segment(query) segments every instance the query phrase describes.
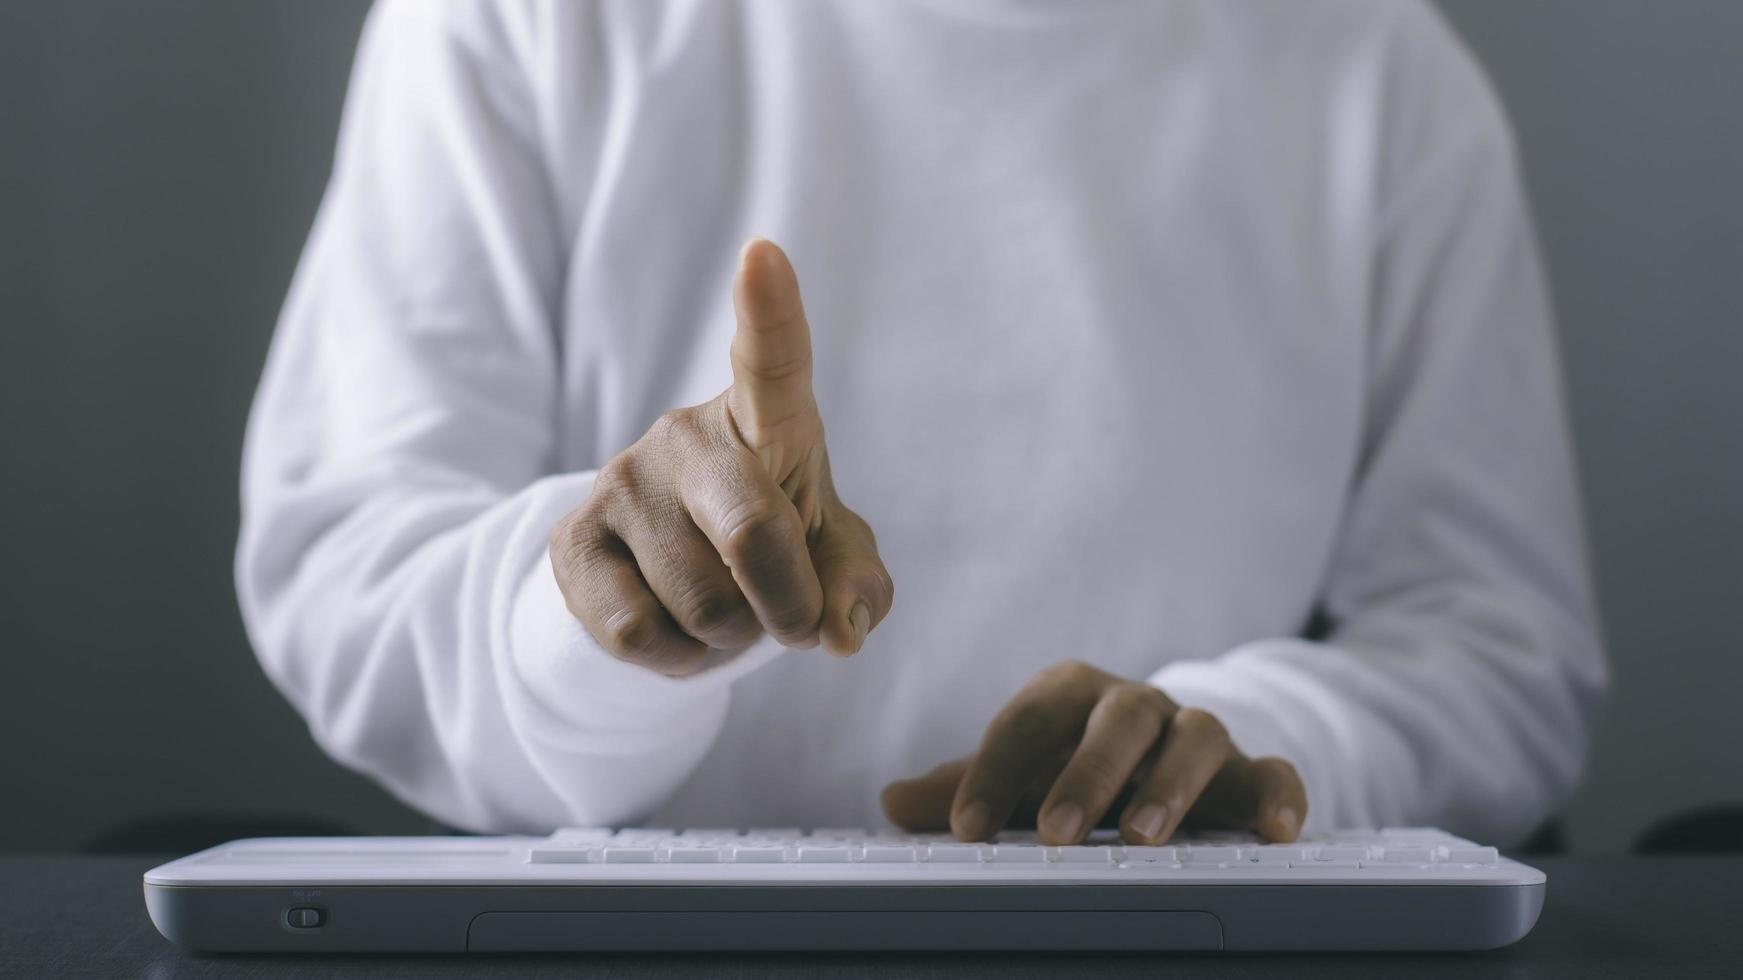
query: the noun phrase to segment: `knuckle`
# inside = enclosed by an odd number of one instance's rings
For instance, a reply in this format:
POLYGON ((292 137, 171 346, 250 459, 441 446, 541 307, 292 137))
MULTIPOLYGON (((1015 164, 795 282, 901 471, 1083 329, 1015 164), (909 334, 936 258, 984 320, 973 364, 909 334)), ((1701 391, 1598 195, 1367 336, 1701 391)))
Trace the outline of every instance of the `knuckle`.
POLYGON ((830 518, 845 525, 851 537, 855 538, 875 552, 876 548, 876 536, 869 524, 856 512, 844 505, 839 504, 831 509, 830 518))
POLYGON ((1212 714, 1201 709, 1188 707, 1180 710, 1174 717, 1173 724, 1197 740, 1227 747, 1230 743, 1230 736, 1224 724, 1212 714))
POLYGON ((608 618, 602 628, 602 635, 598 638, 607 651, 619 659, 639 661, 647 658, 655 649, 660 631, 658 622, 650 612, 644 609, 623 610, 608 618))
POLYGON ((1072 767, 1079 779, 1089 786, 1099 791, 1108 792, 1116 789, 1126 781, 1131 772, 1121 769, 1114 759, 1100 753, 1084 754, 1074 761, 1072 767))
POLYGON ((808 353, 801 356, 786 358, 780 360, 749 363, 745 365, 745 371, 756 380, 772 384, 776 384, 792 380, 800 380, 808 376, 812 368, 812 358, 808 353))
POLYGON ((1053 664, 1042 672, 1040 679, 1049 686, 1066 690, 1082 692, 1094 689, 1100 685, 1105 675, 1100 669, 1080 659, 1071 659, 1053 664))
POLYGON ((1049 740, 1055 728, 1054 712, 1042 703, 1034 701, 1022 701, 1006 709, 1001 719, 1000 727, 1008 737, 1022 743, 1033 744, 1049 740))
POLYGON ((781 637, 789 638, 806 634, 817 626, 821 611, 808 605, 795 605, 771 610, 766 613, 767 625, 771 632, 781 637))
POLYGON ((739 595, 708 584, 693 586, 675 602, 679 620, 692 630, 699 633, 714 634, 742 631, 744 624, 744 603, 739 595))
POLYGON ((1104 710, 1110 713, 1110 718, 1117 726, 1133 728, 1157 725, 1164 714, 1165 706, 1160 692, 1148 685, 1132 684, 1123 684, 1108 692, 1103 700, 1104 710))
POLYGON ((795 542, 793 522, 788 513, 779 506, 780 502, 765 496, 756 496, 740 502, 731 509, 722 522, 723 534, 722 558, 731 568, 764 563, 785 554, 795 542))
POLYGON ((608 509, 616 505, 634 501, 638 482, 634 460, 629 450, 608 460, 596 473, 589 503, 599 510, 608 509))
POLYGON ((1301 782, 1298 771, 1294 765, 1285 759, 1273 756, 1260 758, 1253 761, 1252 767, 1259 776, 1277 786, 1300 786, 1301 782))
POLYGON ((561 583, 584 572, 590 563, 601 539, 599 523, 592 511, 584 506, 568 513, 553 526, 548 542, 550 559, 561 583))
POLYGON ((890 573, 879 555, 873 550, 868 553, 856 578, 864 595, 876 598, 881 597, 883 608, 888 609, 894 602, 894 586, 890 573))
POLYGON ((582 518, 580 509, 567 513, 553 525, 548 540, 548 548, 554 562, 561 564, 582 545, 582 537, 580 533, 582 518))
MULTIPOLYGON (((813 365, 812 352, 807 348, 785 357, 755 356, 738 356, 739 368, 750 377, 760 382, 777 383, 809 375, 813 365)), ((803 319, 802 313, 796 309, 782 312, 779 316, 768 321, 758 332, 777 333, 790 332, 798 328, 803 319)))
POLYGON ((699 429, 699 422, 697 410, 691 406, 668 411, 659 416, 649 429, 646 437, 650 442, 686 446, 694 443, 699 429))

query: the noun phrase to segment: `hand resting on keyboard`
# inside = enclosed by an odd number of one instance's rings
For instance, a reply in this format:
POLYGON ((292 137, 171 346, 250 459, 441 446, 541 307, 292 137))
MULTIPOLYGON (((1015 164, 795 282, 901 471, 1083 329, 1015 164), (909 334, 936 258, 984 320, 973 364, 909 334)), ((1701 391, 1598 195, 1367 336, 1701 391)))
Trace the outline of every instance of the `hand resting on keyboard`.
POLYGON ((1116 822, 1123 840, 1151 846, 1167 839, 1180 827, 1248 830, 1271 842, 1295 841, 1307 811, 1306 792, 1292 764, 1277 758, 1249 759, 1237 750, 1220 721, 1205 711, 1178 705, 1151 684, 1121 678, 1078 661, 1068 661, 1043 670, 996 715, 974 754, 941 765, 925 775, 889 784, 881 796, 886 815, 898 826, 916 831, 949 830, 962 841, 986 841, 1006 827, 1033 826, 1047 845, 1076 845, 1105 818, 1116 822))

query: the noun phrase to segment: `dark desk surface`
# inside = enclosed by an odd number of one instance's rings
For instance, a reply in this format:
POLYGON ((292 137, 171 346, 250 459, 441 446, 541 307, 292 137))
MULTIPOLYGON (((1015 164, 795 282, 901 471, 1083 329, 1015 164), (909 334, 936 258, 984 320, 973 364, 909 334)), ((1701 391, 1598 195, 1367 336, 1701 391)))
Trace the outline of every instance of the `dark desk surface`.
POLYGON ((1743 976, 1743 858, 1592 858, 1537 861, 1551 878, 1546 908, 1534 932, 1512 948, 1484 954, 1357 954, 1341 955, 1165 954, 1161 955, 827 954, 445 956, 193 957, 162 939, 148 920, 142 900, 141 873, 158 862, 151 860, 0 856, 0 977, 104 976, 193 977, 329 977, 554 976, 647 977, 702 974, 710 976, 1097 977, 1129 976, 1316 977, 1491 975, 1519 977, 1743 976))

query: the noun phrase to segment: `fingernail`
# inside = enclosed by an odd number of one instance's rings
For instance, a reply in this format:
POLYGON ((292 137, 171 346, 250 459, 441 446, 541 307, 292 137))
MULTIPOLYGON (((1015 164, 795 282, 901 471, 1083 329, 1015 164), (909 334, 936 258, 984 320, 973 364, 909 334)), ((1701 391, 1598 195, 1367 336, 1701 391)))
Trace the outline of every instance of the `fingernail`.
POLYGON ((1132 826, 1135 832, 1146 841, 1155 841, 1159 836, 1168 817, 1167 807, 1158 803, 1150 803, 1141 807, 1132 820, 1132 826))
POLYGON ((1082 809, 1077 803, 1067 802, 1058 805, 1051 809, 1045 819, 1046 836, 1056 841, 1071 842, 1076 840, 1084 822, 1084 814, 1082 809))
POLYGON ((990 819, 989 807, 983 801, 974 801, 962 810, 954 828, 957 837, 964 840, 980 840, 986 836, 986 829, 990 819))
POLYGON ((850 623, 854 630, 855 636, 854 648, 855 653, 862 647, 871 625, 869 605, 863 600, 859 600, 852 608, 849 617, 850 623))
POLYGON ((1285 833, 1293 835, 1299 833, 1299 818, 1294 809, 1288 806, 1283 806, 1275 811, 1275 822, 1285 833))

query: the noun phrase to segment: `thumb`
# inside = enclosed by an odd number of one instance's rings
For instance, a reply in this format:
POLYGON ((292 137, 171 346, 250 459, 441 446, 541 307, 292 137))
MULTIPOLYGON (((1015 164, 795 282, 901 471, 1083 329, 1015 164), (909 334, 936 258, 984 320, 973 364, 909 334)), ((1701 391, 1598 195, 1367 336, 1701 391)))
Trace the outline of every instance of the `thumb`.
MULTIPOLYGON (((780 248, 767 240, 753 237, 742 250, 732 289, 737 325, 731 349, 733 384, 727 405, 745 444, 769 463, 781 458, 795 463, 821 438, 821 424, 812 390, 812 352, 810 334, 794 269, 780 248)), ((785 480, 786 472, 776 472, 777 480, 785 480)))
POLYGON ((812 542, 812 562, 823 590, 824 607, 820 630, 823 646, 836 656, 848 656, 860 651, 868 633, 884 619, 893 604, 893 582, 878 553, 873 532, 865 520, 842 504, 830 489, 826 496, 820 526, 812 542))

